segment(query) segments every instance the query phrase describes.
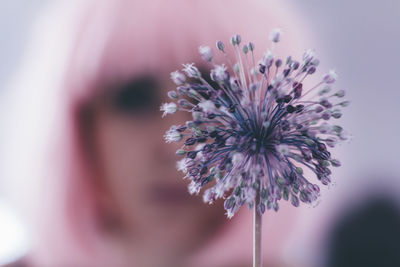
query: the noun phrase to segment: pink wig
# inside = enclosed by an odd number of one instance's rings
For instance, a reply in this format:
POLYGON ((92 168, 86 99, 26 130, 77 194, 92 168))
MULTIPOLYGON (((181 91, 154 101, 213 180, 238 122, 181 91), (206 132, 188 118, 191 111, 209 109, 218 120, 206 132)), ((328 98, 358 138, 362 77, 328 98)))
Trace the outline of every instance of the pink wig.
MULTIPOLYGON (((180 67, 180 64, 193 61, 198 62, 197 47, 203 44, 213 45, 217 39, 227 42, 232 34, 240 33, 245 41, 255 41, 257 58, 268 48, 268 32, 277 26, 284 30, 283 42, 277 50, 277 54, 299 56, 305 48, 304 39, 307 34, 292 11, 275 1, 174 0, 134 1, 130 0, 94 1, 70 1, 50 7, 36 25, 33 32, 33 43, 27 53, 26 62, 7 95, 5 106, 7 110, 6 124, 7 132, 5 148, 6 154, 3 160, 7 187, 10 198, 18 203, 25 213, 33 235, 33 261, 40 266, 103 266, 109 266, 109 258, 119 258, 115 251, 96 225, 96 192, 93 182, 94 172, 88 161, 85 143, 81 134, 78 114, 95 91, 114 81, 122 81, 139 74, 151 72, 159 74, 162 80, 167 80, 170 72, 180 67)), ((202 263, 203 253, 215 258, 215 263, 226 263, 225 258, 251 256, 251 233, 250 214, 232 220, 224 238, 217 240, 200 253, 197 262, 202 263), (219 249, 228 247, 231 242, 225 254, 219 249)), ((282 243, 278 235, 284 235, 285 222, 293 211, 284 207, 278 216, 273 215, 265 220, 266 244, 270 239, 275 242, 268 247, 268 256, 278 253, 282 243)))

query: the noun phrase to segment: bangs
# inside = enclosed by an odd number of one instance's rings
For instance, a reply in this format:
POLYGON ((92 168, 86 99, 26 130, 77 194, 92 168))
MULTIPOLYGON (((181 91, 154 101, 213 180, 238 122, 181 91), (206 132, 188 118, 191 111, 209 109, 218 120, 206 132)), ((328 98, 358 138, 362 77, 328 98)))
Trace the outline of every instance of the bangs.
MULTIPOLYGON (((94 8, 86 10, 87 14, 82 21, 75 48, 71 58, 71 72, 68 76, 73 77, 79 88, 86 94, 111 84, 123 82, 136 76, 152 74, 157 76, 161 80, 169 79, 169 73, 182 67, 182 63, 194 62, 198 64, 203 64, 198 53, 198 46, 203 45, 209 45, 214 51, 216 63, 223 62, 221 53, 215 50, 215 42, 220 39, 227 44, 231 36, 237 33, 242 34, 244 42, 253 41, 259 46, 255 51, 256 60, 268 49, 268 34, 271 29, 278 26, 285 26, 286 21, 282 20, 282 13, 271 14, 256 1, 249 3, 242 1, 217 1, 207 4, 202 1, 188 0, 167 1, 159 0, 150 1, 106 1, 96 4, 94 8)), ((289 45, 283 42, 284 51, 288 52, 289 45)), ((299 36, 291 33, 291 37, 300 40, 299 36)), ((276 10, 275 4, 271 1, 270 5, 276 10)))

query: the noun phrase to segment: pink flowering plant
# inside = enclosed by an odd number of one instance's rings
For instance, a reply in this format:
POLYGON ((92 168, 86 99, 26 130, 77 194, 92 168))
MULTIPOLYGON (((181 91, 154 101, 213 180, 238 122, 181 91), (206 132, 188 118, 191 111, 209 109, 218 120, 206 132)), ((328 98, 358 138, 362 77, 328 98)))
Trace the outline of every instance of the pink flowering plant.
MULTIPOLYGON (((267 210, 272 209, 278 212, 280 200, 288 201, 297 208, 301 202, 308 204, 316 203, 321 195, 318 183, 328 185, 332 183, 331 168, 341 166, 339 160, 332 158, 328 148, 333 147, 339 142, 347 139, 348 133, 335 122, 342 116, 342 109, 350 103, 342 98, 346 95, 344 90, 332 91, 332 84, 337 80, 337 73, 332 70, 326 74, 313 86, 306 88, 303 84, 305 79, 316 72, 319 61, 312 50, 305 51, 300 62, 289 56, 284 60, 274 56, 272 49, 266 52, 256 65, 253 52, 256 46, 252 43, 243 44, 240 35, 235 35, 230 39, 236 59, 232 62, 226 52, 224 43, 219 40, 216 44, 217 49, 226 56, 226 65, 214 62, 212 49, 208 46, 200 46, 199 51, 203 59, 211 65, 210 77, 212 83, 207 82, 198 69, 193 63, 183 65, 182 71, 171 72, 171 78, 177 86, 176 90, 167 93, 172 102, 161 105, 163 116, 180 111, 192 113, 192 119, 181 125, 173 125, 164 136, 166 142, 183 142, 183 146, 175 153, 183 158, 177 162, 177 169, 182 171, 189 182, 189 193, 198 194, 204 186, 203 201, 210 204, 219 198, 225 199, 224 206, 228 218, 232 218, 245 203, 250 209, 254 209, 254 266, 261 266, 261 216, 267 210), (304 168, 311 170, 317 178, 312 180, 304 175, 304 168)), ((281 31, 277 29, 272 31, 269 37, 273 47, 281 39, 281 31)))

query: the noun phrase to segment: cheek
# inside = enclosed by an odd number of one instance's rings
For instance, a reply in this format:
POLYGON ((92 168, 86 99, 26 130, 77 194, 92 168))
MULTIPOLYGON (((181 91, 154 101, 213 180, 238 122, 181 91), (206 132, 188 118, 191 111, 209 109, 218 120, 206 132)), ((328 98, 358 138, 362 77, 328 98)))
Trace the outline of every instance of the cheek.
POLYGON ((146 189, 151 180, 151 151, 149 147, 150 140, 155 138, 153 131, 146 131, 143 127, 143 123, 139 124, 129 120, 115 116, 101 115, 96 122, 95 133, 96 146, 98 153, 100 173, 105 181, 105 185, 110 194, 116 199, 120 208, 127 204, 131 209, 135 209, 135 204, 143 202, 138 200, 145 198, 146 189))

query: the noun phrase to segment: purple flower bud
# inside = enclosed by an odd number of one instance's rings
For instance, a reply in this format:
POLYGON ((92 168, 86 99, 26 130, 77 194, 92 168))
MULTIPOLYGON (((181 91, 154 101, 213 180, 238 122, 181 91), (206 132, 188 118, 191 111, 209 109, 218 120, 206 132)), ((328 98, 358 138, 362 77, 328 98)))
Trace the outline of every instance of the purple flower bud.
POLYGON ((324 175, 321 179, 321 183, 324 185, 329 185, 331 183, 331 179, 329 177, 325 176, 324 175))
POLYGON ((196 138, 190 138, 186 139, 186 140, 184 144, 186 145, 184 146, 190 146, 195 144, 196 142, 196 138))
POLYGON ((324 110, 322 106, 318 106, 315 108, 315 112, 318 113, 322 112, 324 110))
POLYGON ((227 210, 232 208, 235 204, 235 199, 232 197, 228 198, 227 200, 225 200, 224 204, 224 208, 227 210))
POLYGON ((296 207, 298 207, 300 203, 298 198, 293 193, 291 196, 291 204, 296 207))
POLYGON ((329 120, 331 116, 332 115, 328 112, 324 112, 322 115, 322 118, 325 120, 329 120))
POLYGON ((334 70, 329 71, 323 78, 323 81, 328 84, 334 83, 336 80, 338 76, 334 70))
POLYGON ((238 34, 237 34, 233 36, 231 41, 233 45, 239 45, 241 42, 241 36, 238 34))
POLYGON ((338 141, 337 139, 333 137, 330 137, 326 139, 326 141, 327 145, 331 147, 335 147, 335 145, 336 145, 338 141))
POLYGON ((178 101, 178 105, 183 108, 190 108, 191 106, 191 105, 188 100, 184 99, 179 99, 178 101))
POLYGON ((339 104, 343 107, 347 107, 350 103, 350 101, 344 101, 339 104))
POLYGON ((294 70, 297 70, 298 69, 300 65, 299 62, 295 61, 292 61, 290 65, 290 68, 294 70))
POLYGON ((257 211, 260 215, 264 214, 266 208, 264 203, 260 203, 257 207, 257 211))
POLYGON ((224 52, 224 47, 225 49, 224 43, 221 41, 217 41, 216 45, 219 50, 223 52, 224 52))
POLYGON ((335 93, 335 97, 336 96, 340 98, 345 96, 345 91, 343 90, 339 90, 339 91, 335 93))
POLYGON ((326 99, 322 99, 319 104, 326 108, 331 108, 332 106, 332 104, 326 99))
POLYGON ((168 97, 171 99, 178 99, 179 98, 177 92, 175 91, 169 91, 168 93, 168 97))
POLYGON ((197 153, 197 151, 189 151, 187 154, 187 158, 192 159, 194 159, 196 157, 197 153))
POLYGON ((203 151, 205 153, 209 153, 212 149, 212 145, 208 144, 206 144, 203 148, 202 152, 203 151))
POLYGON ((281 29, 275 29, 270 33, 269 38, 272 42, 277 43, 280 41, 281 36, 282 32, 281 29))
POLYGON ((315 73, 316 69, 314 66, 310 66, 312 67, 308 68, 307 73, 310 75, 314 73, 315 73))
POLYGON ((300 98, 300 97, 302 93, 302 83, 295 82, 293 85, 294 95, 295 100, 296 98, 300 98))
POLYGON ((186 95, 187 93, 187 88, 183 86, 179 86, 178 88, 177 86, 177 91, 179 95, 186 95))
POLYGON ((244 54, 247 54, 249 50, 247 45, 244 45, 242 49, 244 54))
POLYGON ((282 60, 281 59, 277 59, 275 62, 275 65, 278 69, 282 64, 282 60))
POLYGON ((330 161, 333 167, 340 167, 341 166, 341 162, 340 161, 336 159, 333 159, 330 161))
POLYGON ((248 43, 248 47, 250 51, 254 51, 255 47, 254 43, 250 42, 248 43))
POLYGON ((332 117, 336 119, 339 119, 342 115, 341 111, 336 109, 337 110, 334 110, 331 114, 332 117))

